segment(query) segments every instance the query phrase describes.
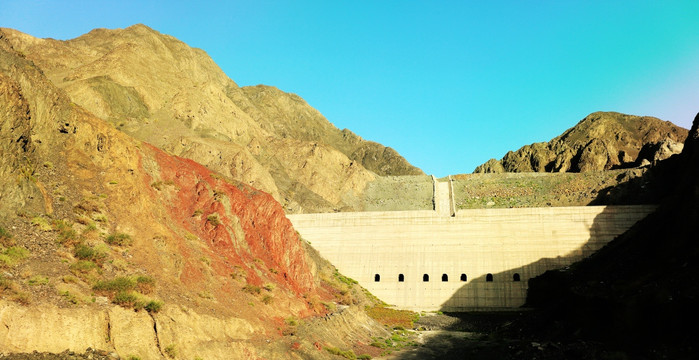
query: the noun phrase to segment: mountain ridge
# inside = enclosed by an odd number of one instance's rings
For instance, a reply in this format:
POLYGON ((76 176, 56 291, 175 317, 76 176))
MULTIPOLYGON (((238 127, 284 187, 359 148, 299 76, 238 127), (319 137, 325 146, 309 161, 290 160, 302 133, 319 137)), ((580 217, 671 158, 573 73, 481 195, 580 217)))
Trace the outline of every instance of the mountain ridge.
POLYGON ((173 153, 191 158, 224 175, 257 187, 271 194, 291 212, 349 209, 356 205, 353 200, 375 176, 414 174, 423 174, 394 150, 376 143, 366 141, 348 130, 339 130, 298 96, 268 86, 240 87, 223 72, 204 51, 191 48, 173 37, 162 34, 144 25, 137 25, 124 29, 113 30, 97 29, 74 39, 65 41, 38 39, 11 29, 2 29, 13 46, 38 65, 53 83, 66 91, 73 101, 127 133, 173 153), (325 156, 317 156, 311 148, 320 148, 325 156), (287 149, 292 149, 296 156, 286 156, 287 149))
POLYGON ((616 112, 594 112, 585 117, 575 125, 548 142, 540 142, 526 145, 515 151, 509 151, 501 160, 491 159, 476 168, 473 173, 530 172, 584 172, 637 166, 641 165, 644 159, 650 162, 661 160, 681 151, 684 140, 688 134, 688 130, 653 117, 628 115, 616 112), (652 147, 672 149, 671 153, 656 156, 657 152, 648 153, 652 147))

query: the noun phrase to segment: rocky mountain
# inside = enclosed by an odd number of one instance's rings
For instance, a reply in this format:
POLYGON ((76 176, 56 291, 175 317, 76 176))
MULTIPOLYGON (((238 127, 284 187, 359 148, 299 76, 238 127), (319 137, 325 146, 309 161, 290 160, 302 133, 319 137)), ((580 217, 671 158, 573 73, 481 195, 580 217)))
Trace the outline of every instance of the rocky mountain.
POLYGON ((119 130, 173 154, 194 160, 223 175, 263 190, 282 203, 288 212, 329 210, 353 208, 356 197, 375 176, 422 174, 420 170, 411 165, 393 149, 362 139, 347 129, 339 130, 300 97, 268 86, 240 87, 223 73, 204 51, 192 48, 178 40, 142 25, 135 25, 128 28, 115 30, 97 29, 71 40, 38 39, 11 29, 2 29, 5 38, 21 55, 35 63, 52 83, 66 92, 71 101, 110 123, 119 130))
POLYGON ((543 142, 524 146, 518 150, 508 152, 501 160, 491 159, 476 168, 473 173, 532 172, 584 172, 637 166, 662 160, 682 150, 682 143, 687 135, 687 130, 668 122, 656 118, 627 115, 614 112, 596 112, 587 116, 576 125, 547 143, 543 142))
POLYGON ((699 333, 692 323, 699 315, 696 305, 699 294, 699 248, 697 244, 699 216, 699 119, 698 113, 681 154, 664 161, 655 167, 655 181, 661 181, 670 192, 656 211, 610 243, 594 255, 562 271, 550 271, 530 281, 527 304, 539 309, 538 319, 546 319, 535 325, 535 331, 550 340, 573 339, 601 342, 611 348, 621 349, 633 358, 696 358, 699 352, 695 341, 699 333))
MULTIPOLYGON (((387 336, 385 328, 364 314, 364 306, 375 302, 320 258, 297 236, 279 203, 273 197, 242 182, 227 179, 192 160, 174 155, 133 138, 78 104, 67 93, 88 102, 92 95, 98 114, 148 114, 160 104, 159 111, 177 112, 179 108, 158 103, 187 101, 186 91, 164 97, 159 91, 142 89, 145 83, 123 86, 106 78, 80 78, 96 68, 109 68, 110 76, 125 81, 131 77, 128 66, 138 66, 143 57, 121 57, 120 52, 139 52, 138 48, 110 31, 95 31, 118 45, 113 49, 89 36, 78 41, 75 49, 58 46, 46 69, 77 77, 61 90, 45 75, 57 73, 42 69, 13 45, 40 46, 44 43, 61 44, 52 40, 40 40, 3 30, 0 35, 0 353, 83 351, 88 348, 123 358, 161 359, 166 358, 325 358, 333 356, 322 347, 347 348, 370 342, 372 336, 387 336), (61 51, 75 51, 93 60, 81 67, 61 51), (300 322, 312 324, 302 334, 300 322), (122 64, 114 58, 133 60, 122 64)), ((200 51, 168 44, 167 38, 156 34, 143 43, 163 51, 164 56, 181 56, 171 48, 206 60, 200 51)), ((181 61, 214 93, 218 82, 230 84, 229 80, 213 78, 201 69, 214 63, 181 61)), ((208 145, 225 141, 209 128, 181 126, 182 134, 211 134, 191 139, 208 145)), ((327 145, 314 146, 300 140, 292 140, 306 145, 322 160, 329 154, 342 154, 327 145)), ((220 120, 222 130, 233 137, 242 125, 220 120)), ((135 132, 160 129, 165 139, 172 135, 162 124, 151 128, 134 126, 135 132)), ((175 74, 151 72, 156 82, 173 81, 175 74)), ((251 120, 249 132, 239 131, 241 139, 263 129, 251 120)), ((158 123, 162 118, 133 117, 124 121, 158 123)), ((346 176, 375 176, 356 163, 357 175, 346 176)), ((232 106, 232 102, 211 100, 217 106, 232 106)), ((144 72, 152 71, 146 62, 140 64, 144 72)), ((131 31, 152 31, 139 26, 131 31)), ((190 118, 194 124, 200 115, 190 118)))

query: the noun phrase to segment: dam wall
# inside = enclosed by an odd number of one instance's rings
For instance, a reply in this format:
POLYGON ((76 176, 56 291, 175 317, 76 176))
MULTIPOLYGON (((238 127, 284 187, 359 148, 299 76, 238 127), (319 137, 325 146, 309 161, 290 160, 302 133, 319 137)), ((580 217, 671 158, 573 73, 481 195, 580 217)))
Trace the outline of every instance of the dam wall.
POLYGON ((599 206, 458 210, 452 217, 444 214, 446 209, 435 206, 437 211, 406 211, 308 214, 288 215, 296 230, 345 275, 354 279, 383 301, 404 309, 431 311, 436 310, 453 311, 507 309, 522 306, 526 298, 527 280, 548 270, 563 268, 593 253, 654 210, 655 206, 599 206))

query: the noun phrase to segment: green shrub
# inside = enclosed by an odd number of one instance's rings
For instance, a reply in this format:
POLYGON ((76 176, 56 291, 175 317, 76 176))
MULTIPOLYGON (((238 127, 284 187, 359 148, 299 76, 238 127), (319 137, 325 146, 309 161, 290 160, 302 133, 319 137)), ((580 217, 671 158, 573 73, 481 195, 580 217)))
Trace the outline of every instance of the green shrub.
POLYGON ((132 244, 133 242, 130 235, 123 233, 113 233, 115 234, 111 234, 105 239, 107 243, 111 245, 122 246, 128 246, 132 244))
POLYGON ((163 304, 161 301, 151 300, 145 306, 145 310, 152 313, 156 313, 159 312, 163 304))
POLYGON ((115 304, 126 307, 133 307, 140 299, 136 294, 130 291, 118 291, 114 297, 112 301, 115 304))
POLYGON ((89 260, 97 264, 103 263, 107 256, 107 254, 103 252, 99 251, 92 247, 83 244, 79 244, 75 246, 74 253, 76 257, 81 260, 89 260))
POLYGON ((262 293, 261 292, 261 288, 257 286, 249 284, 243 287, 243 291, 253 295, 262 293))
POLYGON ((130 277, 117 277, 111 280, 100 280, 93 286, 93 290, 107 292, 123 292, 127 291, 132 290, 136 287, 137 283, 135 279, 130 277))

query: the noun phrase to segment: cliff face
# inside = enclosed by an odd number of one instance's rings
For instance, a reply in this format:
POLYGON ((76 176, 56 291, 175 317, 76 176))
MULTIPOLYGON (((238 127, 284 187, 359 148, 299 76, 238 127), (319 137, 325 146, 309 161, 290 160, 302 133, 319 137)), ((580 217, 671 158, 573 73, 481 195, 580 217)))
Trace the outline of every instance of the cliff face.
POLYGON ((262 189, 284 204, 288 211, 311 211, 337 209, 354 205, 351 200, 377 175, 422 174, 393 150, 376 143, 365 141, 348 130, 339 130, 298 96, 265 86, 239 88, 203 51, 191 48, 172 37, 161 34, 143 25, 136 25, 126 29, 112 30, 98 29, 75 39, 64 41, 35 38, 10 29, 2 29, 9 42, 37 65, 56 86, 65 90, 72 101, 131 135, 174 154, 192 159, 225 176, 262 189), (328 156, 321 157, 302 149, 317 148, 328 156), (296 156, 285 156, 291 150, 296 156))
MULTIPOLYGON (((318 351, 309 344, 306 349, 291 348, 291 339, 282 336, 285 318, 307 318, 328 312, 321 302, 334 300, 331 285, 319 278, 317 264, 311 260, 279 203, 270 195, 237 181, 229 181, 194 161, 168 154, 149 144, 138 141, 73 102, 0 32, 0 187, 0 324, 0 352, 61 351, 68 348, 81 352, 87 347, 150 359, 164 358, 170 344, 186 358, 257 358, 268 349, 260 345, 265 339, 277 344, 270 357, 287 357, 291 352, 318 351)), ((371 325, 355 335, 368 338, 371 325)), ((94 59, 110 58, 94 53, 94 59)), ((93 61, 87 68, 102 65, 93 61)), ((143 103, 157 103, 157 97, 143 103)), ((340 339, 335 343, 345 347, 340 339)))
POLYGON ((524 172, 582 172, 604 170, 642 165, 643 161, 656 162, 681 151, 682 143, 687 135, 687 130, 668 122, 651 117, 642 117, 610 112, 597 112, 589 115, 575 126, 547 143, 536 143, 524 146, 516 151, 510 151, 500 161, 492 159, 476 168, 473 173, 524 172))

